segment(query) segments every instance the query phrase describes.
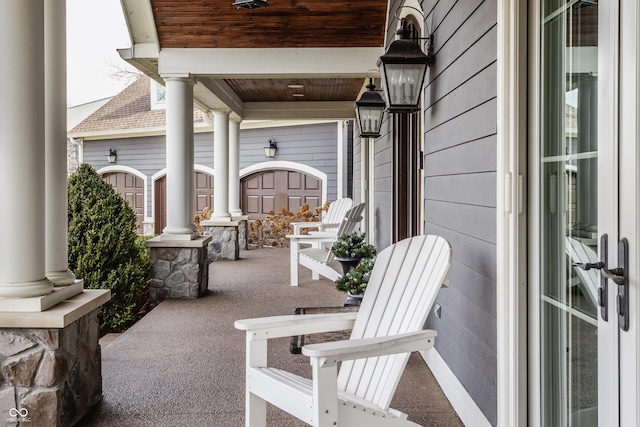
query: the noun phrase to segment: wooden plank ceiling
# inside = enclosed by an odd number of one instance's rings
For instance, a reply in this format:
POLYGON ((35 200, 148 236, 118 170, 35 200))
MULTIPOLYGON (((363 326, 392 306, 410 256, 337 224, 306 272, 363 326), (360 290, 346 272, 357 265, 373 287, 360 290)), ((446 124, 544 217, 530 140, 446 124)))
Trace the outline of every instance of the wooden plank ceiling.
MULTIPOLYGON (((329 48, 352 47, 384 47, 387 0, 268 0, 269 4, 267 8, 248 10, 235 7, 232 0, 151 0, 152 8, 160 49, 171 48, 329 48)), ((230 79, 224 80, 244 102, 320 101, 355 101, 362 87, 363 78, 321 78, 296 79, 230 79), (288 88, 288 84, 298 84, 304 87, 296 89, 288 88)))
POLYGON ((160 48, 245 48, 290 47, 382 47, 384 41, 387 0, 270 0, 267 8, 248 10, 232 6, 233 0, 151 0, 160 48))

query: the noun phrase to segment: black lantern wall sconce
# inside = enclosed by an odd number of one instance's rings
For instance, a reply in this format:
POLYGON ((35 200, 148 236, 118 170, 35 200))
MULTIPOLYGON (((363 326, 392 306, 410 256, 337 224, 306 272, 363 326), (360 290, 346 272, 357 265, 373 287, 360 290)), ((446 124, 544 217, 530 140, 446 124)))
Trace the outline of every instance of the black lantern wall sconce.
POLYGON ((375 86, 371 77, 367 86, 367 91, 363 93, 361 97, 355 104, 356 116, 360 131, 360 137, 379 137, 382 124, 382 120, 386 104, 379 92, 375 91, 375 86))
POLYGON ((401 28, 395 33, 400 37, 391 44, 386 53, 379 58, 377 62, 380 71, 381 79, 387 107, 387 111, 395 113, 412 113, 420 110, 419 102, 427 68, 435 62, 435 54, 433 50, 433 34, 429 34, 425 16, 420 10, 410 6, 400 6, 416 10, 423 18, 423 22, 429 36, 425 38, 411 36, 408 25, 405 19, 401 18, 401 28), (426 54, 421 50, 418 40, 427 40, 426 54))
POLYGON ((268 145, 264 146, 265 157, 270 158, 274 158, 277 151, 277 146, 274 138, 272 137, 271 136, 268 140, 268 145))
POLYGON ((117 157, 117 153, 115 149, 110 148, 107 157, 107 161, 112 164, 116 162, 117 157))

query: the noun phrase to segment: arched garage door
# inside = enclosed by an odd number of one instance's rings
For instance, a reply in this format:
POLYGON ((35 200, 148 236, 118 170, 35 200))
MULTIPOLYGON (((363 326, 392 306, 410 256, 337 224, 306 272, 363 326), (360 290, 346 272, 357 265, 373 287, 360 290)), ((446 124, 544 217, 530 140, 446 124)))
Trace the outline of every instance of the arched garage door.
MULTIPOLYGON (((194 174, 195 197, 194 204, 194 212, 201 212, 206 207, 213 209, 214 189, 214 177, 207 173, 196 171, 194 174)), ((155 219, 155 223, 154 230, 156 234, 161 234, 166 225, 166 174, 155 181, 154 185, 155 201, 154 213, 155 219)))
POLYGON ((103 179, 112 185, 112 186, 129 204, 133 209, 136 215, 136 234, 143 235, 144 204, 144 183, 143 179, 132 174, 124 172, 112 172, 102 175, 103 179))
POLYGON ((242 211, 252 219, 263 219, 271 211, 277 212, 284 208, 295 213, 305 202, 312 209, 320 205, 322 197, 322 181, 311 175, 296 171, 286 170, 266 170, 249 175, 241 179, 242 197, 242 211))

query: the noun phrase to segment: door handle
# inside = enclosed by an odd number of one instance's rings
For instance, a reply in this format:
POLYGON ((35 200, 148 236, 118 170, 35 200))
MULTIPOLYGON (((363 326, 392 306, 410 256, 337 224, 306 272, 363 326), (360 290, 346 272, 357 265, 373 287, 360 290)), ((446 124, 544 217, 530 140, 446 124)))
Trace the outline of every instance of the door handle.
POLYGON ((618 286, 618 293, 616 297, 616 303, 619 328, 627 332, 629 328, 629 311, 628 270, 628 240, 625 238, 620 239, 618 243, 618 257, 619 267, 611 269, 607 269, 608 259, 608 235, 604 233, 601 237, 600 254, 600 262, 594 263, 573 263, 573 266, 580 268, 584 270, 596 269, 600 270, 600 286, 598 289, 598 303, 601 308, 601 316, 603 320, 608 321, 608 280, 612 280, 618 286))

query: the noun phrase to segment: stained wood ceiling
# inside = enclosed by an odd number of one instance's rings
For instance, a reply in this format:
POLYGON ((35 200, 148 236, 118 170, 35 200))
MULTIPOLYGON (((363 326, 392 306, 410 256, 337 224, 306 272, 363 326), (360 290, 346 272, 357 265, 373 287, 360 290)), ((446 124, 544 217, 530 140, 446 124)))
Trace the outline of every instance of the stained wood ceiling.
MULTIPOLYGON (((232 0, 150 0, 155 25, 160 49, 177 48, 307 48, 384 47, 387 0, 268 0, 269 7, 250 10, 234 8, 232 0)), ((363 85, 363 78, 319 78, 281 79, 226 79, 225 81, 244 102, 355 101, 363 85), (288 84, 302 84, 303 89, 290 89, 288 84), (305 96, 293 96, 301 93, 305 96)), ((372 67, 376 64, 366 64, 372 67)))
POLYGON ((161 48, 255 48, 280 47, 383 47, 387 0, 269 0, 269 7, 250 10, 234 8, 232 0, 151 0, 153 14, 161 48))

